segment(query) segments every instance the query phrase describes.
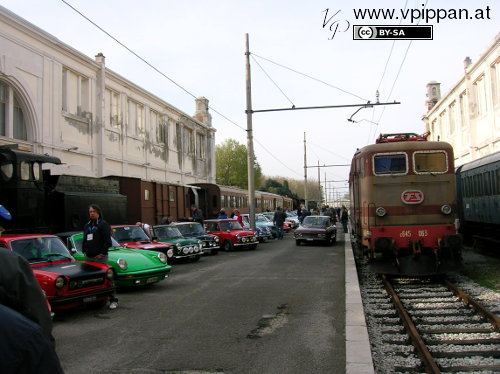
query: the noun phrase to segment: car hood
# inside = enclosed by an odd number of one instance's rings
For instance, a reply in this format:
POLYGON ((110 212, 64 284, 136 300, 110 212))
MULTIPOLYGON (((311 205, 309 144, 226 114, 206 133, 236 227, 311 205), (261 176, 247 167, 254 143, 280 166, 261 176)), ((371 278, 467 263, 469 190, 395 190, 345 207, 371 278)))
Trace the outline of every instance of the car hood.
POLYGON ((326 229, 324 228, 317 228, 300 226, 294 231, 297 233, 322 233, 326 232, 326 229))
POLYGON ((120 249, 115 249, 109 250, 108 255, 109 263, 116 263, 118 259, 122 259, 126 260, 128 266, 127 270, 132 271, 142 270, 150 268, 168 266, 160 261, 158 257, 158 251, 142 250, 139 251, 135 249, 122 248, 120 249))
POLYGON ((34 273, 49 273, 68 276, 66 277, 72 278, 82 276, 88 276, 97 275, 101 276, 105 273, 102 268, 91 264, 75 261, 69 262, 61 262, 39 266, 35 266, 32 268, 34 273))
POLYGON ((139 241, 135 242, 123 242, 119 244, 121 245, 128 248, 137 249, 142 249, 151 250, 162 249, 166 247, 164 246, 168 246, 168 243, 153 242, 143 241, 139 241))
POLYGON ((198 239, 194 238, 189 238, 184 237, 180 238, 175 238, 163 239, 159 239, 157 240, 163 243, 168 243, 177 245, 182 246, 187 245, 191 245, 198 244, 198 239))

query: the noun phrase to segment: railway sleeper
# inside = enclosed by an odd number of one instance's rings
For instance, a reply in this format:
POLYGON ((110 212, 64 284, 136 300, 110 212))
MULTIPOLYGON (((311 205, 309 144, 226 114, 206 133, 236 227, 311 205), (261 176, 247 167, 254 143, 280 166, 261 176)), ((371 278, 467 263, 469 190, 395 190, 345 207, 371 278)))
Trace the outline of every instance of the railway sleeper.
POLYGON ((500 358, 500 352, 498 351, 483 350, 477 349, 473 349, 465 351, 433 351, 432 353, 433 357, 438 358, 448 358, 467 357, 476 356, 496 358, 500 358))
POLYGON ((464 333, 489 333, 493 332, 491 325, 488 327, 461 327, 443 328, 439 328, 425 327, 419 326, 418 329, 421 334, 441 334, 464 333))
POLYGON ((492 373, 496 373, 500 372, 500 365, 496 365, 494 364, 492 365, 461 365, 446 367, 441 367, 441 372, 450 372, 454 373, 459 372, 475 372, 482 371, 487 373, 491 372, 492 373))
POLYGON ((482 344, 486 345, 491 344, 496 344, 496 345, 500 344, 500 339, 477 338, 473 339, 451 339, 437 340, 430 337, 426 337, 425 341, 428 346, 433 345, 440 345, 444 344, 455 345, 467 345, 482 344))

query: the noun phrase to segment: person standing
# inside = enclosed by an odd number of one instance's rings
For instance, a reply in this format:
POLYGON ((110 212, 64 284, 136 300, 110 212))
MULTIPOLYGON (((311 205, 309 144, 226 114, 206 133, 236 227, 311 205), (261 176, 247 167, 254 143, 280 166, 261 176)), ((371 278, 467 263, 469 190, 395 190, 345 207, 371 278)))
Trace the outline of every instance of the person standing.
POLYGON ((221 209, 217 218, 220 219, 226 219, 228 218, 224 209, 221 209))
POLYGON ((281 207, 277 207, 277 208, 274 214, 273 221, 273 222, 276 227, 277 235, 277 239, 282 241, 283 237, 283 227, 286 217, 285 213, 281 210, 281 207))
MULTIPOLYGON (((95 204, 91 204, 89 207, 89 214, 90 220, 85 225, 82 246, 82 250, 85 255, 85 261, 90 262, 104 264, 108 265, 108 249, 112 246, 111 237, 111 226, 102 218, 102 212, 99 206, 95 204)), ((118 306, 118 300, 114 293, 110 296, 108 309, 116 309, 118 306)))
POLYGON ((342 206, 340 216, 340 220, 343 226, 343 230, 345 234, 346 233, 348 232, 347 226, 348 220, 348 213, 347 209, 343 204, 342 206))
POLYGON ((238 221, 243 228, 243 219, 241 215, 239 210, 238 209, 234 209, 233 212, 233 219, 238 221))
POLYGON ((192 205, 191 207, 192 215, 192 221, 198 222, 199 223, 203 225, 204 221, 203 213, 196 205, 192 205))

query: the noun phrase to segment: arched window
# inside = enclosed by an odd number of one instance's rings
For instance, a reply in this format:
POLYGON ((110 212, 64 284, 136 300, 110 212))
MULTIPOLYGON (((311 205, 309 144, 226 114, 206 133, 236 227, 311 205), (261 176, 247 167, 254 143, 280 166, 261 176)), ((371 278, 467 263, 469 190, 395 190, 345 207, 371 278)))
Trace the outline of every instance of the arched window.
POLYGON ((2 81, 0 81, 0 136, 3 136, 27 141, 27 133, 25 119, 21 102, 17 93, 13 87, 2 81))

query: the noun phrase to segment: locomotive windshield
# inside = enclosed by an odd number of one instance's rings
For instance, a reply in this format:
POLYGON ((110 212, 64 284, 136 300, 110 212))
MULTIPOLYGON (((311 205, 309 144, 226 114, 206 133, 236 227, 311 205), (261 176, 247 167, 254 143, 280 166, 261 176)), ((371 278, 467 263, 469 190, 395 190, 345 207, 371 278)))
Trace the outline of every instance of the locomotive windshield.
POLYGON ((406 154, 402 153, 396 154, 379 154, 374 156, 374 174, 403 174, 407 173, 407 167, 406 154))
POLYGON ((447 166, 446 153, 442 151, 435 151, 431 152, 414 152, 414 165, 416 173, 443 173, 447 172, 447 166))

